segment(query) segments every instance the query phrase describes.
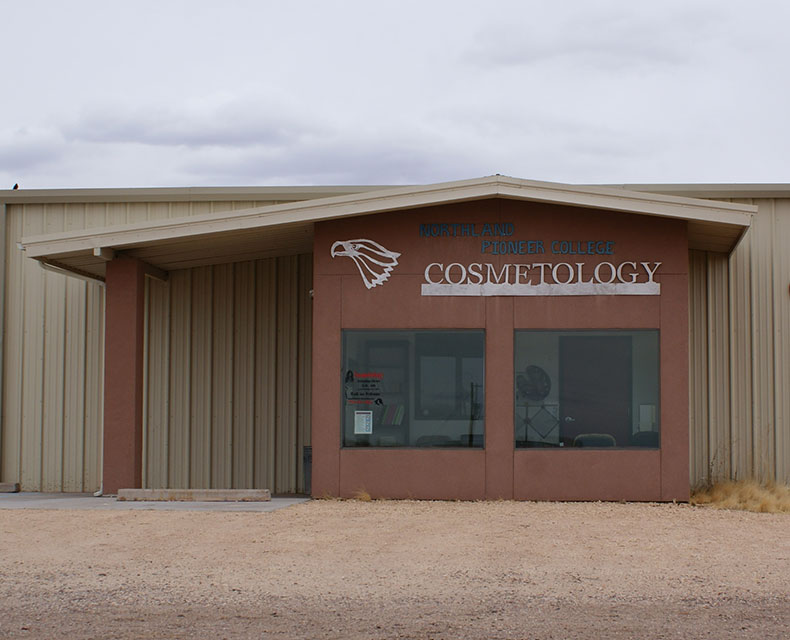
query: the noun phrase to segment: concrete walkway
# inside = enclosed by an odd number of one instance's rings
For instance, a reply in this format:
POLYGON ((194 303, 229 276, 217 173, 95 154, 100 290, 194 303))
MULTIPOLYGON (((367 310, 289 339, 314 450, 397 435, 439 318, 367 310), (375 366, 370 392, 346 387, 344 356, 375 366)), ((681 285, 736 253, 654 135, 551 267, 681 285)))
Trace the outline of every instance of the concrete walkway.
POLYGON ((21 493, 0 494, 0 509, 85 509, 108 510, 154 510, 177 511, 216 511, 239 512, 267 512, 306 502, 309 498, 300 496, 274 497, 269 501, 255 502, 230 502, 122 501, 117 501, 115 497, 95 497, 91 494, 20 492, 21 493))

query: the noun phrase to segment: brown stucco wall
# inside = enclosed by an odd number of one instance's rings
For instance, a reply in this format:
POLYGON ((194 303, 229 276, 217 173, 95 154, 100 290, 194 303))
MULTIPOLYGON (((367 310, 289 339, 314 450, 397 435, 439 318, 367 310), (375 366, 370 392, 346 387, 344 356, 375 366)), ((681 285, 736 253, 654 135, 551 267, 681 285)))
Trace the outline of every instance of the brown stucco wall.
POLYGON ((688 242, 685 222, 657 217, 494 199, 316 223, 314 251, 313 416, 313 494, 349 496, 362 488, 373 496, 451 499, 583 499, 684 500, 688 498, 688 242), (514 329, 645 329, 660 329, 661 450, 556 450, 514 449, 514 329), (486 329, 486 370, 485 450, 340 448, 341 329, 385 329, 454 329, 473 328, 486 329), (489 262, 497 266, 517 262, 585 262, 585 277, 598 262, 662 261, 656 279, 662 287, 660 296, 468 297, 424 297, 420 293, 427 264, 489 262), (480 238, 419 237, 420 223, 478 223, 514 223, 514 238, 544 240, 545 255, 481 255, 480 238), (367 290, 351 258, 330 256, 334 241, 367 238, 401 254, 398 265, 384 284, 367 290), (563 256, 550 253, 550 241, 555 240, 607 240, 616 243, 613 256, 563 256))
POLYGON ((137 488, 142 486, 142 426, 144 311, 144 265, 138 260, 121 256, 108 263, 106 275, 106 311, 104 401, 103 472, 102 489, 105 494, 116 494, 120 488, 137 488))

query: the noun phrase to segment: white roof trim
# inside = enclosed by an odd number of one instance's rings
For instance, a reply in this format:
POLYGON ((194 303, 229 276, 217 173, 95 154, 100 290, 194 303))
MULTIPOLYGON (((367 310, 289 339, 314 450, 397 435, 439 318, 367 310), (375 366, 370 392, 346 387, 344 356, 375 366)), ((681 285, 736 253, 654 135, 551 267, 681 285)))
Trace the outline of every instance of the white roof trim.
POLYGON ((483 178, 413 187, 403 187, 276 205, 110 227, 89 229, 23 238, 21 243, 30 258, 53 258, 106 248, 122 249, 144 246, 175 239, 299 223, 311 222, 442 204, 499 197, 657 216, 746 228, 750 225, 751 217, 757 210, 755 206, 629 191, 621 188, 580 186, 531 181, 496 175, 483 178))

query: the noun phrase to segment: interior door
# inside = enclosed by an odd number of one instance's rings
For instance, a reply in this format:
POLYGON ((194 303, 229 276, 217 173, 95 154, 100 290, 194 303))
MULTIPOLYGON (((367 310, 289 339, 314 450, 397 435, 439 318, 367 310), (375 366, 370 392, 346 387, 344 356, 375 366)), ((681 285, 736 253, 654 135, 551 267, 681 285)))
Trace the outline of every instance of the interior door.
POLYGON ((560 336, 560 406, 561 436, 568 447, 579 434, 610 434, 615 438, 617 446, 628 446, 631 429, 632 359, 631 336, 560 336))

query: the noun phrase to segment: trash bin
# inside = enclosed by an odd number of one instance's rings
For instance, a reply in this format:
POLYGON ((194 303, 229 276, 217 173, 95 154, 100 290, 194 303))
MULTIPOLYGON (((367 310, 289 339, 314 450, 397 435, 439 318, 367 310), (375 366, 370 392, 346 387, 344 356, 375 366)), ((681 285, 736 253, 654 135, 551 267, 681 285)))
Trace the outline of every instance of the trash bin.
POLYGON ((303 459, 304 481, 305 494, 310 495, 311 493, 311 482, 312 460, 312 446, 303 446, 303 459))

